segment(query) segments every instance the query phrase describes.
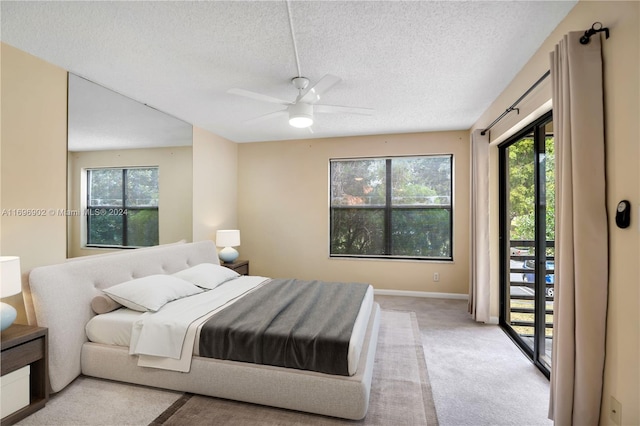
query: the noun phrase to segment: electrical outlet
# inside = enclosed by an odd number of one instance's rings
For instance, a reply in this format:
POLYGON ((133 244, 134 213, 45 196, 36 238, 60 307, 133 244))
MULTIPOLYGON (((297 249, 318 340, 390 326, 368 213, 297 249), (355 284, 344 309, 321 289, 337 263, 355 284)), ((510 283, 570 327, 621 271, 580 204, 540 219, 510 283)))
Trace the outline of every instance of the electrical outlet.
POLYGON ((621 425, 621 403, 612 396, 610 398, 610 419, 617 425, 621 425))
POLYGON ((440 277, 438 272, 435 272, 433 275, 433 281, 435 282, 439 282, 440 277))

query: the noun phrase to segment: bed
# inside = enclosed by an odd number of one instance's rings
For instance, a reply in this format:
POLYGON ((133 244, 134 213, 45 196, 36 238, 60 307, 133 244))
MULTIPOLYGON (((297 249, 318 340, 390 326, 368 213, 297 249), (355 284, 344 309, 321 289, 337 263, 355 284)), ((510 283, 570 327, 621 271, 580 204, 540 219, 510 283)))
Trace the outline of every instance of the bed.
MULTIPOLYGON (((354 366, 347 376, 280 366, 211 358, 199 356, 196 344, 187 372, 138 365, 143 356, 131 355, 129 347, 110 341, 89 341, 86 326, 96 317, 90 302, 104 290, 117 284, 157 274, 172 275, 204 263, 218 264, 217 251, 212 241, 194 243, 173 244, 132 251, 73 259, 62 264, 40 267, 32 270, 29 277, 31 301, 35 318, 31 321, 49 329, 49 378, 52 392, 59 392, 81 374, 96 377, 277 407, 354 420, 363 418, 367 413, 380 316, 380 307, 371 300, 371 306, 364 319, 360 313, 361 342, 355 352, 350 349, 349 364, 354 366)), ((129 312, 127 321, 135 321, 138 314, 129 312)), ((242 277, 237 280, 254 280, 258 277, 242 277)))

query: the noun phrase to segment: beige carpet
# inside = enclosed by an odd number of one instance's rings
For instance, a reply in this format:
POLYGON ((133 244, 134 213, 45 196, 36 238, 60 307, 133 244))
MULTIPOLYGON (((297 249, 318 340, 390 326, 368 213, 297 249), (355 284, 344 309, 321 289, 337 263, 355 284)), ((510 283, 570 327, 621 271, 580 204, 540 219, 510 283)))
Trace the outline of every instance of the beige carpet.
POLYGON ((367 416, 361 421, 349 421, 274 408, 196 395, 187 394, 178 400, 154 421, 150 425, 210 425, 214 424, 235 425, 257 424, 264 425, 286 425, 303 424, 326 425, 351 424, 378 425, 438 425, 417 321, 414 312, 390 311, 383 311, 378 345, 374 368, 369 410, 367 416))
POLYGON ((341 424, 394 425, 425 425, 434 426, 438 424, 416 316, 413 312, 388 310, 383 310, 380 333, 374 369, 369 411, 367 417, 361 422, 346 421, 320 416, 218 399, 82 376, 60 392, 53 395, 45 407, 17 424, 22 425, 84 425, 195 425, 199 424, 242 425, 252 424, 271 425, 309 424, 330 425, 341 424))
POLYGON ((38 426, 82 426, 97 425, 112 426, 135 425, 147 425, 167 408, 182 396, 183 392, 178 392, 88 377, 80 376, 62 391, 52 395, 45 407, 16 424, 23 426, 27 425, 38 426))
POLYGON ((523 353, 499 326, 475 322, 467 312, 467 300, 376 295, 376 300, 383 309, 415 312, 420 327, 425 357, 440 425, 453 426, 553 426, 553 422, 547 418, 549 399, 549 381, 523 353))

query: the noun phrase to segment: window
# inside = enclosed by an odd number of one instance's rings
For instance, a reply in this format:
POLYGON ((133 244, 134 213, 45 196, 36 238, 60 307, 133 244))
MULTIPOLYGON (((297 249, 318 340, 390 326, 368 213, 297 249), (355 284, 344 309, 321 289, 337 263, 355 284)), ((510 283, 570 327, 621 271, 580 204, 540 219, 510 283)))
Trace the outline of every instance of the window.
POLYGON ((330 257, 360 257, 452 260, 452 155, 434 155, 432 156, 330 160, 330 257))
POLYGON ((91 169, 87 170, 87 246, 138 247, 158 245, 159 241, 158 210, 159 187, 158 182, 159 171, 157 167, 145 168, 113 168, 91 169))

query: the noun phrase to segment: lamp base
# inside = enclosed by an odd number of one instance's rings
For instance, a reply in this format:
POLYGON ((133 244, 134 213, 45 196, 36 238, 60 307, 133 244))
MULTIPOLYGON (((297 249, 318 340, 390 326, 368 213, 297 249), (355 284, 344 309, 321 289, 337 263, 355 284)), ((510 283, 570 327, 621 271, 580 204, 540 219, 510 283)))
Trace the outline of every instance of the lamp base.
POLYGON ((17 312, 15 308, 10 305, 6 303, 2 302, 0 305, 0 331, 3 331, 12 325, 15 320, 17 316, 17 312))
POLYGON ((231 247, 224 247, 219 253, 219 257, 223 262, 228 263, 232 263, 237 259, 239 255, 238 251, 231 247))

